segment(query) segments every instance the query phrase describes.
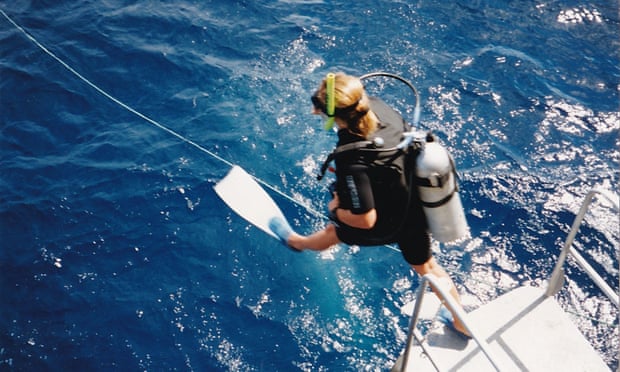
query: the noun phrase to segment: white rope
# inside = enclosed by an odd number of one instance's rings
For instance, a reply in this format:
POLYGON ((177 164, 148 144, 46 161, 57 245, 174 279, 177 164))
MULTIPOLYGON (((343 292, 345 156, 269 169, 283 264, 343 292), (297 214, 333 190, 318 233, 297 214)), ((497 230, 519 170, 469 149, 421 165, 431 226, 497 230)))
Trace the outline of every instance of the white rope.
MULTIPOLYGON (((123 108, 156 127, 168 133, 225 164, 231 167, 235 164, 178 133, 164 125, 133 108, 110 94, 82 75, 54 53, 48 49, 22 27, 18 24, 0 8, 0 13, 17 29, 30 40, 39 48, 59 63, 71 73, 102 95, 123 108)), ((301 203, 297 200, 279 190, 274 186, 254 176, 251 176, 258 182, 281 196, 305 209, 309 212, 315 215, 327 218, 325 215, 301 203)))

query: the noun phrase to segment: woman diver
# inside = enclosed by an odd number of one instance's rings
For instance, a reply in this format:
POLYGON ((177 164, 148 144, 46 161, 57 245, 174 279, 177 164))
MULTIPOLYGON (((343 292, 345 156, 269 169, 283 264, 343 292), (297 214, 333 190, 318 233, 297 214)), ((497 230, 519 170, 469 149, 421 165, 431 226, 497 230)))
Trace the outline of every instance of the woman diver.
MULTIPOLYGON (((323 229, 306 236, 295 233, 285 220, 272 219, 270 227, 286 245, 297 251, 308 250, 320 251, 342 242, 352 245, 370 246, 392 243, 397 243, 405 259, 419 275, 433 274, 448 285, 450 293, 460 305, 460 297, 450 277, 432 255, 428 227, 420 200, 415 191, 410 193, 405 181, 399 180, 386 181, 385 174, 381 174, 379 167, 367 165, 367 156, 358 151, 348 151, 335 158, 335 181, 332 188, 332 198, 328 205, 331 221, 323 229)), ((380 99, 368 96, 360 79, 343 73, 328 74, 312 97, 313 108, 312 114, 327 117, 326 128, 337 125, 338 147, 347 146, 354 148, 357 143, 367 143, 374 133, 387 127, 396 128, 399 142, 407 125, 401 115, 380 99)), ((444 312, 444 320, 452 328, 468 338, 466 328, 454 317, 444 312)))

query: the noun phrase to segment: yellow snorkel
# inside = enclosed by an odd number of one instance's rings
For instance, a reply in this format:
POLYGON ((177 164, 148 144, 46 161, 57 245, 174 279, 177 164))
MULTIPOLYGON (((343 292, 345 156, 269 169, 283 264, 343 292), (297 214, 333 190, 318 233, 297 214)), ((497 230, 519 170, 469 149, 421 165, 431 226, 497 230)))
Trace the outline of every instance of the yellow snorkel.
POLYGON ((332 129, 334 124, 335 116, 335 73, 328 73, 326 77, 326 113, 328 117, 324 127, 328 131, 332 129))

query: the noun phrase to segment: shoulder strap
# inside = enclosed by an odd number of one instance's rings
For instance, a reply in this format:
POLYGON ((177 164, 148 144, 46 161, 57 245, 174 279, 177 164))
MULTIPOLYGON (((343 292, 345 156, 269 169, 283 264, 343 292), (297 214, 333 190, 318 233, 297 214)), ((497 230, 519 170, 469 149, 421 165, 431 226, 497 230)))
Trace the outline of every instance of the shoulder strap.
POLYGON ((365 148, 371 146, 374 142, 366 140, 367 141, 358 141, 336 147, 328 156, 322 165, 319 175, 317 175, 317 178, 320 182, 324 176, 330 163, 338 156, 343 153, 360 149, 365 148))

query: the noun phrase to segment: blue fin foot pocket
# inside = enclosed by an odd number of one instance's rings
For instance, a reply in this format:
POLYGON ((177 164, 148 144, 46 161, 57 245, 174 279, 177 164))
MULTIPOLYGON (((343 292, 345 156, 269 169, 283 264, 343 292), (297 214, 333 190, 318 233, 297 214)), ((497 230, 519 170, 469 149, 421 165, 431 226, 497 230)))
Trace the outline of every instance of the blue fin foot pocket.
POLYGON ((280 217, 274 217, 269 220, 269 228, 280 240, 284 245, 293 251, 298 252, 302 252, 288 245, 288 240, 293 231, 291 227, 288 222, 284 219, 280 217))

